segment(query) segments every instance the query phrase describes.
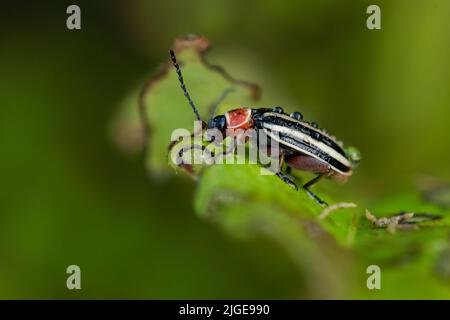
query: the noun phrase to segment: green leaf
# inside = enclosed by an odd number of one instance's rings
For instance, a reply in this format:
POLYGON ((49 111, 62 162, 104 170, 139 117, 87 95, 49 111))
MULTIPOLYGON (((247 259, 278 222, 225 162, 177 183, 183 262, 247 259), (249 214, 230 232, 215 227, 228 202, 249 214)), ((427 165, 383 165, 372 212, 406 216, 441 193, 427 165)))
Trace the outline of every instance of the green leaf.
MULTIPOLYGON (((221 226, 229 234, 240 239, 263 235, 279 243, 296 264, 307 280, 306 297, 325 298, 419 298, 423 297, 450 298, 450 248, 449 235, 450 219, 448 209, 440 208, 434 203, 426 202, 415 192, 395 195, 390 199, 380 199, 371 205, 370 210, 376 217, 391 216, 401 211, 439 215, 441 219, 430 221, 414 220, 413 228, 405 229, 404 223, 394 230, 375 226, 365 217, 366 203, 349 192, 346 200, 357 204, 358 208, 346 208, 333 211, 324 219, 319 218, 323 208, 319 206, 303 191, 295 191, 274 175, 263 175, 259 165, 225 165, 199 166, 194 173, 199 173, 194 202, 196 212, 202 217, 221 226), (382 290, 368 290, 366 268, 374 264, 380 266, 382 273, 382 290)), ((146 167, 153 175, 160 176, 175 172, 168 164, 168 147, 173 129, 185 128, 192 132, 195 117, 180 89, 176 73, 167 61, 158 74, 149 81, 141 93, 140 113, 136 99, 126 99, 123 108, 135 111, 122 113, 122 122, 136 128, 138 114, 145 128, 146 167)), ((219 112, 242 106, 254 106, 259 94, 257 86, 241 81, 235 80, 221 68, 212 66, 205 61, 204 54, 209 44, 202 36, 176 40, 174 47, 183 71, 187 87, 204 120, 209 118, 210 107, 223 92, 230 88, 235 88, 220 105, 219 112)), ((332 204, 336 202, 332 191, 324 192, 325 188, 320 185, 314 189, 323 199, 332 204)), ((136 90, 131 96, 137 97, 136 90)))

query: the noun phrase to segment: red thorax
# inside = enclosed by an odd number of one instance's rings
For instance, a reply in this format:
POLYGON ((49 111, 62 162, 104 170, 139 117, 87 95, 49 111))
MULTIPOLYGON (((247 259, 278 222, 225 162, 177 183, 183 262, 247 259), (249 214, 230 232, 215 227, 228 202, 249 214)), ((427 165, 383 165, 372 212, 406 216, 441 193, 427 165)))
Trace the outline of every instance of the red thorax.
POLYGON ((251 116, 251 109, 249 108, 241 108, 233 110, 232 110, 225 113, 225 115, 227 123, 227 129, 237 130, 238 129, 244 129, 244 130, 252 127, 253 125, 253 120, 251 116))

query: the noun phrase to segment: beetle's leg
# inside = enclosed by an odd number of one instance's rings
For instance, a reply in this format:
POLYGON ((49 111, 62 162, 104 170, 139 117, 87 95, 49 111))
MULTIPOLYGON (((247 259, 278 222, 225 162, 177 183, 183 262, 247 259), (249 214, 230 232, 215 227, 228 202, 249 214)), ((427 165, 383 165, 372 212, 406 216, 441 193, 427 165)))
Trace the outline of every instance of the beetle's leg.
POLYGON ((281 153, 279 159, 279 170, 281 171, 283 166, 285 163, 285 154, 283 153, 281 153))
POLYGON ((236 143, 235 145, 234 141, 228 146, 227 146, 226 150, 221 152, 217 154, 216 155, 214 152, 213 157, 217 158, 216 157, 220 156, 225 158, 234 153, 235 153, 236 147, 236 143))
MULTIPOLYGON (((264 167, 273 172, 277 176, 284 182, 294 189, 297 190, 298 190, 298 188, 296 184, 294 182, 289 176, 282 172, 282 168, 285 162, 285 154, 284 152, 280 152, 279 159, 278 169, 277 173, 269 164, 267 167, 265 165, 264 167)), ((258 143, 259 145, 259 140, 258 143)))
MULTIPOLYGON (((279 166, 281 171, 286 162, 286 157, 283 153, 282 158, 280 161, 280 165, 279 166)), ((288 165, 286 165, 286 169, 284 170, 287 175, 291 176, 292 168, 288 165)))
POLYGON ((327 174, 320 174, 314 178, 306 183, 304 184, 302 188, 306 191, 308 195, 316 201, 319 205, 324 206, 328 206, 328 205, 325 201, 321 200, 318 196, 308 189, 310 188, 310 187, 322 179, 327 174))
POLYGON ((222 103, 229 93, 233 92, 236 89, 233 87, 229 87, 231 88, 227 88, 212 105, 211 108, 210 118, 212 118, 214 117, 218 107, 219 107, 220 103, 222 103))
POLYGON ((285 174, 291 175, 292 169, 292 167, 288 166, 286 166, 285 172, 287 173, 285 174))
MULTIPOLYGON (((205 150, 204 146, 200 145, 194 145, 190 146, 186 146, 180 149, 177 154, 177 159, 176 159, 178 167, 184 170, 195 179, 197 179, 198 175, 194 172, 194 168, 191 163, 185 163, 183 160, 184 153, 191 150, 196 149, 200 150, 203 152, 205 150)), ((176 140, 174 144, 174 142, 169 145, 169 153, 177 143, 176 144, 176 140)))
POLYGON ((280 178, 280 179, 291 187, 296 190, 298 190, 298 188, 296 184, 292 181, 292 179, 285 174, 280 171, 275 174, 280 178))
MULTIPOLYGON (((197 177, 193 169, 193 168, 192 164, 186 163, 184 163, 183 158, 184 153, 190 150, 195 149, 201 150, 202 152, 205 151, 205 147, 202 145, 197 145, 193 145, 184 147, 179 150, 177 156, 177 166, 183 169, 184 170, 194 178, 196 179, 197 177)), ((171 142, 168 147, 168 152, 169 154, 173 151, 172 150, 177 144, 181 142, 181 140, 180 139, 171 142)), ((191 140, 197 134, 198 134, 205 129, 206 125, 203 121, 202 124, 202 128, 200 128, 200 131, 197 131, 191 134, 190 136, 191 140)))
POLYGON ((278 169, 279 171, 275 173, 280 179, 291 187, 296 190, 298 190, 298 188, 297 186, 288 175, 284 174, 281 170, 282 170, 282 167, 285 161, 285 157, 284 153, 281 153, 280 156, 279 161, 279 165, 278 169))

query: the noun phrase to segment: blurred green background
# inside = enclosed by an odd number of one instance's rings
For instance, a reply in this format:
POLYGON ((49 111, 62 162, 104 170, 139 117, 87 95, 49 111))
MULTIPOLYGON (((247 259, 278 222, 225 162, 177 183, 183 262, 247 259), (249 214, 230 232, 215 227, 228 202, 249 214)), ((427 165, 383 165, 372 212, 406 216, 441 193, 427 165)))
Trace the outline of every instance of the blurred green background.
POLYGON ((188 298, 307 298, 302 290, 303 279, 288 256, 276 244, 264 238, 240 241, 230 238, 215 225, 196 216, 192 210, 193 182, 183 177, 173 177, 163 181, 154 181, 146 176, 142 158, 123 155, 113 143, 109 129, 118 105, 131 89, 143 83, 167 57, 167 50, 178 35, 194 31, 205 36, 214 44, 207 60, 224 66, 234 77, 260 83, 265 102, 303 111, 307 119, 314 120, 347 143, 358 146, 365 158, 355 175, 346 186, 337 188, 336 194, 356 195, 369 203, 377 198, 417 189, 416 180, 425 174, 446 180, 450 178, 450 150, 448 122, 450 118, 450 2, 444 0, 396 1, 213 1, 199 0, 173 1, 116 1, 4 2, 0 14, 0 229, 0 298, 134 298, 141 299, 188 298), (82 31, 69 31, 66 27, 66 7, 71 4, 80 5, 82 15, 82 31), (66 266, 78 264, 82 271, 82 291, 66 290, 66 266), (368 30, 366 9, 369 4, 379 4, 382 15, 382 30, 368 30))

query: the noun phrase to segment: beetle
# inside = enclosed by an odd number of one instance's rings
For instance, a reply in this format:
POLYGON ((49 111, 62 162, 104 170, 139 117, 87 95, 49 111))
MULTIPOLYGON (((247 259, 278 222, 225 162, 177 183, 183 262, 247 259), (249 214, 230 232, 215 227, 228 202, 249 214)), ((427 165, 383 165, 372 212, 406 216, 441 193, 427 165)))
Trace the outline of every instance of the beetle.
POLYGON ((180 86, 197 119, 202 122, 204 129, 216 129, 223 133, 228 129, 236 130, 241 129, 254 129, 258 132, 262 130, 268 138, 277 141, 280 147, 280 162, 279 171, 275 173, 280 179, 294 189, 298 190, 297 185, 289 175, 292 168, 317 174, 314 178, 304 184, 301 188, 322 207, 328 204, 310 190, 310 187, 325 177, 344 182, 352 175, 353 169, 359 162, 361 158, 359 151, 355 147, 350 147, 344 150, 342 143, 322 129, 314 122, 305 122, 300 112, 295 112, 288 114, 279 106, 271 108, 253 108, 243 107, 231 110, 222 115, 213 116, 224 95, 216 101, 212 109, 212 117, 205 123, 201 118, 197 108, 192 100, 184 82, 183 75, 174 51, 170 50, 170 58, 178 76, 180 86), (285 172, 281 171, 284 163, 288 164, 285 172))

